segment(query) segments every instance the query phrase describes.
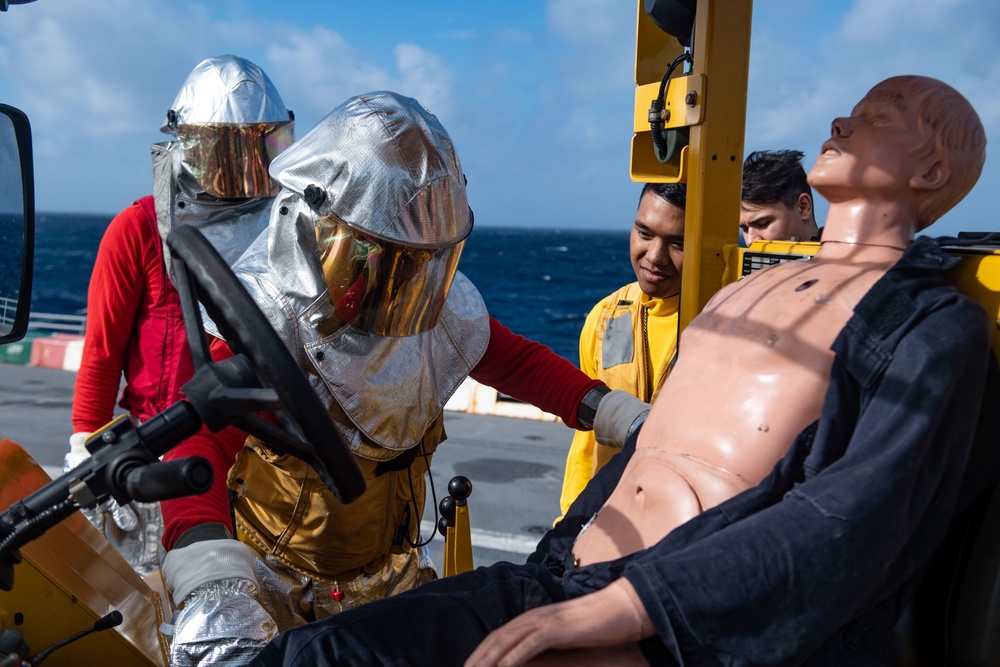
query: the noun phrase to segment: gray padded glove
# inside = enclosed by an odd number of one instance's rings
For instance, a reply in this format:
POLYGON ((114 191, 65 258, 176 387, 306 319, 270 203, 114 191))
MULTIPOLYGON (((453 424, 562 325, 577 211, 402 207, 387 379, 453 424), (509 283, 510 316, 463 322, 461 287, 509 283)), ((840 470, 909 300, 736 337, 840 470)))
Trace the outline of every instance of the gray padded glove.
POLYGON ((171 551, 164 560, 162 573, 175 603, 180 608, 174 613, 170 657, 170 667, 236 666, 248 664, 267 643, 277 635, 277 628, 270 615, 256 600, 257 582, 253 570, 253 553, 248 546, 235 539, 203 540, 171 551))
POLYGON ((603 397, 598 406, 593 426, 596 441, 600 444, 618 448, 622 448, 627 440, 645 419, 650 409, 651 405, 622 390, 613 390, 603 397))

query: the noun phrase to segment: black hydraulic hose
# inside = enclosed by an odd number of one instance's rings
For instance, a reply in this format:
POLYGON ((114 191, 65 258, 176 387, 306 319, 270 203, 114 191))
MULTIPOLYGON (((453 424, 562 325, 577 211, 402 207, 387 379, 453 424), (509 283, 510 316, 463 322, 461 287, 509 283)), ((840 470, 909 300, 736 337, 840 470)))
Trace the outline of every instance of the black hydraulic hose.
POLYGON ((665 121, 662 115, 665 104, 665 93, 667 84, 675 69, 683 62, 691 62, 691 56, 690 52, 684 52, 675 58, 665 72, 661 80, 657 96, 652 102, 648 114, 648 120, 650 124, 653 144, 658 159, 662 162, 669 152, 663 134, 663 129, 665 121))
POLYGON ((9 550, 18 548, 29 541, 42 534, 47 530, 72 514, 78 507, 76 502, 70 497, 14 525, 14 530, 0 541, 0 559, 5 558, 9 550))

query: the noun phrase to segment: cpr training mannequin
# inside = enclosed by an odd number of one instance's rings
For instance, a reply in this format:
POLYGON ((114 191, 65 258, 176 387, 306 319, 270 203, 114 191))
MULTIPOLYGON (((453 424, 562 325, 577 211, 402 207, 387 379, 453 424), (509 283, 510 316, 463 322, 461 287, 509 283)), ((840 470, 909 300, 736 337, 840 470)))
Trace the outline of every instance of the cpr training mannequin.
MULTIPOLYGON (((382 91, 356 97, 342 104, 272 163, 270 174, 283 187, 274 204, 268 228, 232 267, 306 374, 364 473, 368 490, 351 505, 342 505, 304 461, 275 453, 266 445, 232 428, 214 435, 204 431, 170 452, 170 459, 199 453, 213 462, 217 481, 206 495, 163 503, 167 556, 162 570, 175 603, 184 605, 174 621, 172 664, 236 664, 249 659, 274 632, 414 587, 436 576, 425 556, 419 528, 424 504, 424 474, 444 437, 443 406, 467 375, 562 417, 571 428, 598 417, 587 407, 596 387, 604 387, 546 348, 517 336, 490 317, 478 291, 457 269, 462 244, 473 227, 463 172, 450 138, 437 119, 413 99, 382 91), (231 539, 230 494, 232 498, 239 541, 231 539)), ((219 339, 212 347, 217 360, 232 353, 219 339)))
MULTIPOLYGON (((193 375, 178 295, 169 277, 169 257, 163 241, 174 227, 184 224, 198 226, 227 261, 234 262, 267 225, 269 206, 277 190, 266 172, 271 159, 291 143, 294 123, 275 86, 257 64, 231 54, 201 60, 186 78, 160 129, 174 139, 153 145, 153 196, 142 197, 114 218, 103 236, 88 289, 88 321, 80 367, 76 378, 72 413, 73 433, 65 463, 68 472, 90 454, 84 445, 89 437, 112 420, 116 401, 136 420, 144 422, 182 398, 181 388, 193 375)), ((160 569, 162 526, 159 503, 131 503, 120 507, 112 499, 102 507, 84 512, 141 575, 160 569)))
POLYGON ((597 475, 524 566, 502 563, 441 581, 351 613, 284 633, 261 653, 256 664, 436 664, 517 665, 549 649, 578 649, 544 655, 547 664, 771 664, 892 664, 893 628, 911 585, 940 543, 952 517, 995 479, 1000 463, 994 448, 972 450, 985 393, 996 389, 988 318, 979 306, 958 294, 942 274, 956 262, 931 239, 913 237, 961 200, 978 179, 985 157, 985 135, 976 113, 961 95, 941 82, 921 77, 896 77, 876 85, 846 118, 837 118, 809 181, 831 204, 820 252, 808 262, 783 264, 760 272, 719 292, 682 335, 678 362, 637 436, 597 475), (413 656, 412 647, 433 627, 448 627, 448 641, 413 656), (965 467, 971 451, 988 454, 965 467))

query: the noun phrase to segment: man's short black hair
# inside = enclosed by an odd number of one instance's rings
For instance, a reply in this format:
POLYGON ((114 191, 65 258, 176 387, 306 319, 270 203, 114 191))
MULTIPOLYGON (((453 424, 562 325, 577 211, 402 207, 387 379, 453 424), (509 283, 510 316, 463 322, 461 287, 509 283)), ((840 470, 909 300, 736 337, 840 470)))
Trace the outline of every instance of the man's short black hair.
POLYGON ((652 192, 661 198, 673 205, 682 210, 686 210, 686 184, 682 183, 646 183, 643 188, 640 197, 640 202, 647 192, 652 192))
POLYGON ((776 150, 772 151, 756 151, 749 154, 744 163, 743 168, 741 201, 758 206, 780 202, 792 209, 800 195, 805 193, 814 198, 801 162, 804 156, 803 152, 796 150, 776 150))

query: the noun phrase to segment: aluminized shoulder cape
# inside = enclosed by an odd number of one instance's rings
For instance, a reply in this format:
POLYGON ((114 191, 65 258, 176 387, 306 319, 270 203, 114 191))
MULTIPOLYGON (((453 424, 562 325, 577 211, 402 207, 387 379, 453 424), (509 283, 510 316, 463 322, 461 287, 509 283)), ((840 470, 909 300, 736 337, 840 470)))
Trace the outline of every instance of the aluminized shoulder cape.
POLYGON ((200 197, 201 190, 193 180, 185 177, 185 172, 180 165, 181 157, 177 142, 169 141, 152 145, 153 172, 153 192, 158 228, 164 243, 164 259, 172 280, 172 262, 165 241, 170 232, 178 226, 188 224, 196 226, 220 253, 227 264, 232 265, 267 227, 273 196, 241 200, 224 200, 200 197))

